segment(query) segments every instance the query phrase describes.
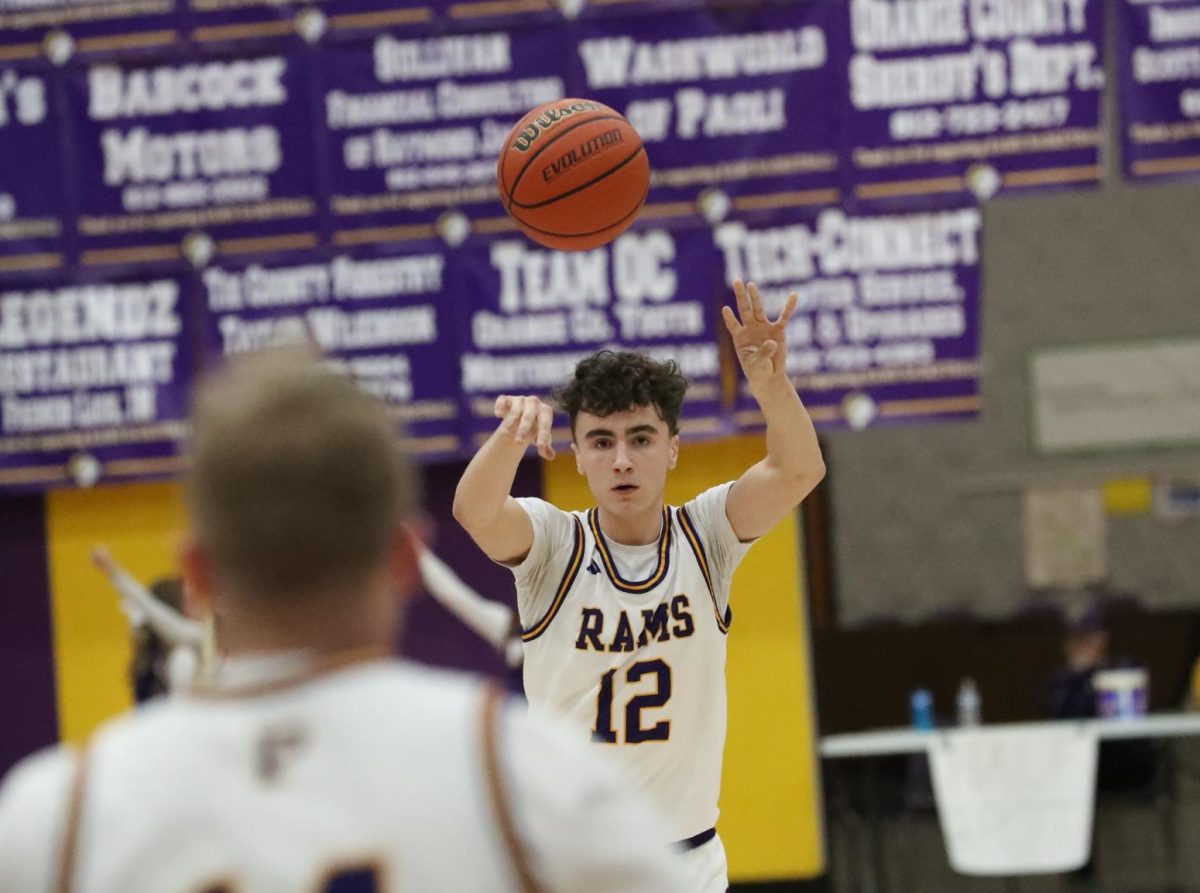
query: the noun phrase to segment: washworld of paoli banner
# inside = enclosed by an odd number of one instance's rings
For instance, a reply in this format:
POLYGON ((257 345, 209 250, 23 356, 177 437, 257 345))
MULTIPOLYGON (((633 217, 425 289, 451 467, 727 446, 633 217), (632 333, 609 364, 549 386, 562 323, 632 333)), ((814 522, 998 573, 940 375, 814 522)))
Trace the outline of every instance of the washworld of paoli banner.
POLYGON ((695 200, 714 187, 731 197, 737 209, 768 207, 785 195, 791 202, 811 205, 837 203, 842 185, 837 139, 844 88, 840 49, 845 25, 845 3, 766 5, 741 12, 732 31, 730 19, 709 11, 662 13, 580 27, 567 83, 572 95, 586 96, 612 106, 627 117, 644 140, 653 171, 648 205, 695 200))

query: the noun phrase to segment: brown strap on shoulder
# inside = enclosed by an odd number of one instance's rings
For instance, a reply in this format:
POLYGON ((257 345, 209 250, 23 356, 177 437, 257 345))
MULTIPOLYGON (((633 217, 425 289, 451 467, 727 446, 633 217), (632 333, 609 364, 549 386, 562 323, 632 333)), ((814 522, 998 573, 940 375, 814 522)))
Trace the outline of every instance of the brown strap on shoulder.
POLYGON ((84 803, 90 753, 90 748, 86 747, 80 751, 73 771, 68 798, 67 809, 60 846, 56 893, 70 893, 74 887, 74 877, 77 867, 77 856, 84 803))
POLYGON ((500 710, 506 696, 497 684, 489 683, 485 688, 481 712, 481 732, 484 768, 498 829, 510 858, 511 865, 521 893, 541 893, 541 889, 532 872, 525 848, 519 837, 511 811, 499 756, 499 728, 500 710))

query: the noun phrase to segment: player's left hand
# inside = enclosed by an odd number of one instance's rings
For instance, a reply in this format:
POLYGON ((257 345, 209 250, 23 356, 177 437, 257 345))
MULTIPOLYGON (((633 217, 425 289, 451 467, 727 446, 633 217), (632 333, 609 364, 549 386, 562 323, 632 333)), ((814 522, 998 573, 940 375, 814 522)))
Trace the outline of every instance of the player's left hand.
POLYGON ((759 290, 754 282, 746 284, 737 279, 733 284, 737 313, 728 305, 722 308, 725 325, 731 336, 740 365, 751 389, 772 379, 786 374, 786 325, 796 306, 798 298, 796 293, 790 294, 778 317, 772 321, 765 315, 759 290))

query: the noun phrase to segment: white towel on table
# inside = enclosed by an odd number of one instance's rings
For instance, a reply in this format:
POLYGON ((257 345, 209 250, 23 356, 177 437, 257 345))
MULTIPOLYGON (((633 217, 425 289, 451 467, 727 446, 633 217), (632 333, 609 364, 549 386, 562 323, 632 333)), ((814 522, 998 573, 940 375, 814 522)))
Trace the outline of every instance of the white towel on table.
POLYGON ((1045 725, 1034 724, 992 728, 968 728, 937 734, 929 749, 933 784, 941 828, 951 866, 960 873, 974 875, 1013 875, 1054 873, 1072 870, 1086 863, 1091 849, 1098 741, 1094 730, 1082 724, 1045 725))

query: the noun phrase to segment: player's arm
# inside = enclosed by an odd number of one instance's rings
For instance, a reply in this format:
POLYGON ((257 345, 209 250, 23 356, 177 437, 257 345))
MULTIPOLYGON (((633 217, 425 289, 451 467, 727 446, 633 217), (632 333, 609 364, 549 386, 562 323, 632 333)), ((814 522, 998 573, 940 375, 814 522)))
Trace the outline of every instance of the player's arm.
POLYGON ((136 626, 148 625, 159 635, 173 645, 199 646, 203 640, 203 625, 199 622, 186 617, 152 595, 150 591, 114 560, 106 548, 96 547, 92 553, 93 563, 103 572, 120 595, 127 613, 136 626))
POLYGON ((496 401, 494 412, 501 421, 497 429, 471 460, 458 484, 453 504, 453 515, 481 549, 494 560, 505 563, 519 562, 527 555, 533 544, 533 527, 526 513, 510 494, 519 464, 529 445, 536 445, 539 455, 550 460, 556 455, 551 445, 552 409, 535 396, 501 396, 496 401))
POLYGON ((519 646, 519 630, 515 625, 515 611, 511 607, 483 597, 459 578, 456 573, 436 556, 433 551, 421 545, 419 555, 419 563, 424 585, 433 598, 500 653, 508 663, 519 662, 522 655, 519 646), (514 637, 517 637, 516 648, 512 647, 514 637))
POLYGON ((729 491, 725 512, 735 533, 743 541, 761 537, 801 502, 824 477, 825 466, 812 422, 786 372, 786 324, 796 305, 797 296, 792 294, 776 320, 770 320, 765 313, 757 285, 734 282, 737 313, 729 306, 723 307, 723 316, 744 375, 766 421, 766 456, 743 473, 729 491))

